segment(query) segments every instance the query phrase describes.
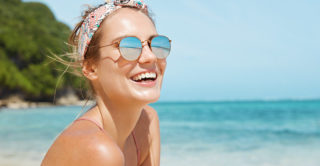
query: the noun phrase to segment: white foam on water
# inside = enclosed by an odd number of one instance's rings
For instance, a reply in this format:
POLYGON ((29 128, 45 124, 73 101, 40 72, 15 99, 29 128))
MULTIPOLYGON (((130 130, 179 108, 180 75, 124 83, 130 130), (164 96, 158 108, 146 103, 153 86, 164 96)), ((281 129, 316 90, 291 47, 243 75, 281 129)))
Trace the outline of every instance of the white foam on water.
POLYGON ((196 145, 198 144, 182 145, 177 146, 175 145, 171 145, 163 146, 162 152, 161 165, 168 166, 178 166, 176 165, 193 166, 197 165, 206 166, 275 166, 319 166, 320 162, 320 145, 308 145, 286 146, 276 143, 255 149, 249 150, 234 150, 226 149, 224 145, 196 145))
POLYGON ((44 154, 38 151, 19 151, 19 152, 8 149, 5 151, 0 150, 0 165, 3 166, 33 166, 40 165, 44 154))

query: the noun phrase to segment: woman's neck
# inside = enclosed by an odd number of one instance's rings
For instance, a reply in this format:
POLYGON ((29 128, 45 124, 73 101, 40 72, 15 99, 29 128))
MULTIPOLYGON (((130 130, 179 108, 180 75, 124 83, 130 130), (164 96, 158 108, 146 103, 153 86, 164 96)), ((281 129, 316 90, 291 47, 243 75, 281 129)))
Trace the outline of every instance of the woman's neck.
POLYGON ((116 103, 113 101, 108 100, 104 100, 100 97, 96 97, 97 103, 97 109, 100 113, 103 125, 104 130, 108 133, 121 149, 122 150, 124 150, 124 146, 127 139, 135 127, 139 119, 142 109, 144 105, 132 104, 127 103, 122 101, 123 102, 116 103))

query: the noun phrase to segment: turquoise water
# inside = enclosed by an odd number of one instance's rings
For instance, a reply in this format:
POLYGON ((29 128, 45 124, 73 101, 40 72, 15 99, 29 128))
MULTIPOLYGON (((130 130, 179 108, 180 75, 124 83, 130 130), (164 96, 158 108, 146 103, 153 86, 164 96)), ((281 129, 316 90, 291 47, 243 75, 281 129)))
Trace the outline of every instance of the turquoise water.
MULTIPOLYGON (((209 166, 213 165, 220 166, 320 166, 320 101, 306 101, 240 102, 204 102, 182 103, 159 103, 151 105, 158 111, 160 121, 161 143, 161 166, 173 166, 182 165, 189 166, 198 165, 209 166)), ((47 150, 55 138, 67 125, 71 123, 80 111, 81 107, 54 107, 50 108, 43 108, 19 110, 0 110, 0 165, 38 165, 47 150)))

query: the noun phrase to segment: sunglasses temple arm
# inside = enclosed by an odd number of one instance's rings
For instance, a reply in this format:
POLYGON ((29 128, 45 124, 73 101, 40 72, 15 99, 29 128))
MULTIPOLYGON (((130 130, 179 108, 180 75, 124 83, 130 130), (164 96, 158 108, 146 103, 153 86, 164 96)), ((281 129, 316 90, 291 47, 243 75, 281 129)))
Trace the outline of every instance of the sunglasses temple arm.
POLYGON ((116 45, 118 47, 120 43, 121 42, 117 42, 110 44, 97 47, 99 48, 108 47, 109 46, 116 45))

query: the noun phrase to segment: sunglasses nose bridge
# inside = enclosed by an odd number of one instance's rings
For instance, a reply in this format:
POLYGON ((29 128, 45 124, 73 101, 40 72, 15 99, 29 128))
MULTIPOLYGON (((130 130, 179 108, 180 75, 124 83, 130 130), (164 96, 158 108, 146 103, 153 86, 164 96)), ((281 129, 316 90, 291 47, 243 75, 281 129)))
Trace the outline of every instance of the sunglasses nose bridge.
POLYGON ((141 41, 142 47, 146 46, 147 44, 149 46, 150 45, 150 41, 148 40, 143 40, 145 41, 141 41))
POLYGON ((142 47, 141 54, 139 58, 139 62, 142 63, 150 62, 152 61, 156 61, 157 59, 156 54, 155 56, 151 49, 150 44, 151 41, 149 40, 143 40, 145 41, 141 41, 142 47), (148 48, 147 46, 145 50, 144 47, 144 45, 145 47, 147 44, 148 48))

